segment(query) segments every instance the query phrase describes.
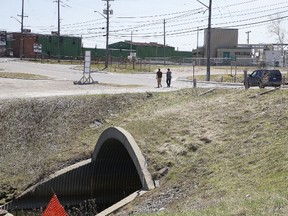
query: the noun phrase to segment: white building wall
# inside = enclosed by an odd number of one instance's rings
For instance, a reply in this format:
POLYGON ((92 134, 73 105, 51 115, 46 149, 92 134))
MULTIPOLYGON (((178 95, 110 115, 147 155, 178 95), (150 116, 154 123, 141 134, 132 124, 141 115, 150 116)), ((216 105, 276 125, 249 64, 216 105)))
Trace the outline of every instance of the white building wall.
POLYGON ((274 66, 276 61, 277 62, 278 62, 280 66, 283 66, 283 56, 281 54, 281 50, 269 51, 271 50, 265 50, 264 53, 264 61, 265 61, 267 66, 274 66))

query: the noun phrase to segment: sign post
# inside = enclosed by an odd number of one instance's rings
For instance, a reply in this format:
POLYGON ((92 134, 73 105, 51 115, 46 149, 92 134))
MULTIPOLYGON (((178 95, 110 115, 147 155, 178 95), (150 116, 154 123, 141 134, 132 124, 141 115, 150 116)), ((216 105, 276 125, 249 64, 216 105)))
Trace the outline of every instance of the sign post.
POLYGON ((33 46, 33 51, 35 54, 35 62, 37 58, 37 56, 42 54, 42 44, 38 43, 34 43, 33 46))
POLYGON ((236 82, 236 72, 237 74, 236 70, 237 71, 236 67, 238 67, 236 65, 237 57, 234 55, 230 57, 231 67, 231 77, 233 77, 233 82, 236 82), (234 76, 232 72, 233 70, 233 64, 235 67, 235 73, 234 76))
POLYGON ((77 82, 78 81, 74 81, 74 84, 93 84, 98 83, 96 80, 95 82, 91 76, 91 51, 85 51, 84 66, 83 75, 81 79, 77 82))
POLYGON ((33 45, 33 49, 34 53, 42 53, 42 44, 34 43, 33 45))

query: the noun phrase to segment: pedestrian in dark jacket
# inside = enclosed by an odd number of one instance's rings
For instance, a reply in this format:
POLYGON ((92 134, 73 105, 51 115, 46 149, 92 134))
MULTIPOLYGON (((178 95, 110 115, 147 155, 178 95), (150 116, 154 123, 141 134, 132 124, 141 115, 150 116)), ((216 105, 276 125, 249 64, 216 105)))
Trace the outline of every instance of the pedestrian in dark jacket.
POLYGON ((166 74, 166 79, 167 87, 170 87, 171 84, 172 74, 171 70, 168 68, 166 74))
POLYGON ((156 76, 158 88, 161 87, 162 87, 161 80, 162 82, 162 73, 160 69, 161 68, 159 68, 156 74, 156 76))

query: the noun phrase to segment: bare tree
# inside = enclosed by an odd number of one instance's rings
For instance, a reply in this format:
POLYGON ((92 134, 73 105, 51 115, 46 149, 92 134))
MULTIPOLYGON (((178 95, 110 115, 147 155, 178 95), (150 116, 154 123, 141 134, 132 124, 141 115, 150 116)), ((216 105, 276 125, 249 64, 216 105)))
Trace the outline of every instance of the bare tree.
POLYGON ((271 22, 269 26, 268 25, 268 30, 270 34, 276 36, 277 43, 278 45, 278 49, 280 49, 283 56, 284 53, 284 49, 285 47, 284 43, 286 39, 287 33, 287 32, 283 26, 282 24, 283 19, 281 18, 279 14, 275 17, 271 17, 271 22))

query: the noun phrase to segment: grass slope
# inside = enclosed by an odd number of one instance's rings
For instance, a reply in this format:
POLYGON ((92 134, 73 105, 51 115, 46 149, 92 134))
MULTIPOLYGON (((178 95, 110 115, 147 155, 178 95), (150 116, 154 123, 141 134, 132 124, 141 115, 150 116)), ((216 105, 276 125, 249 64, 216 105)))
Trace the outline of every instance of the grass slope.
POLYGON ((31 74, 27 73, 23 73, 7 72, 1 72, 0 74, 0 78, 18 79, 35 80, 40 80, 49 79, 49 77, 41 75, 31 74))
POLYGON ((0 145, 2 150, 0 156, 0 191, 4 191, 2 201, 10 199, 38 180, 58 169, 90 156, 98 137, 103 130, 110 126, 120 126, 130 132, 148 159, 148 167, 154 178, 160 180, 160 187, 146 194, 124 208, 118 211, 118 215, 136 214, 179 215, 288 215, 288 197, 287 193, 288 177, 287 131, 288 127, 288 96, 286 90, 280 90, 262 95, 263 89, 249 89, 249 91, 219 89, 203 95, 204 89, 187 89, 181 91, 165 93, 153 93, 152 97, 147 98, 145 94, 127 94, 108 96, 95 96, 21 100, 0 102, 0 145), (158 171, 168 166, 168 174, 160 175, 158 171))

